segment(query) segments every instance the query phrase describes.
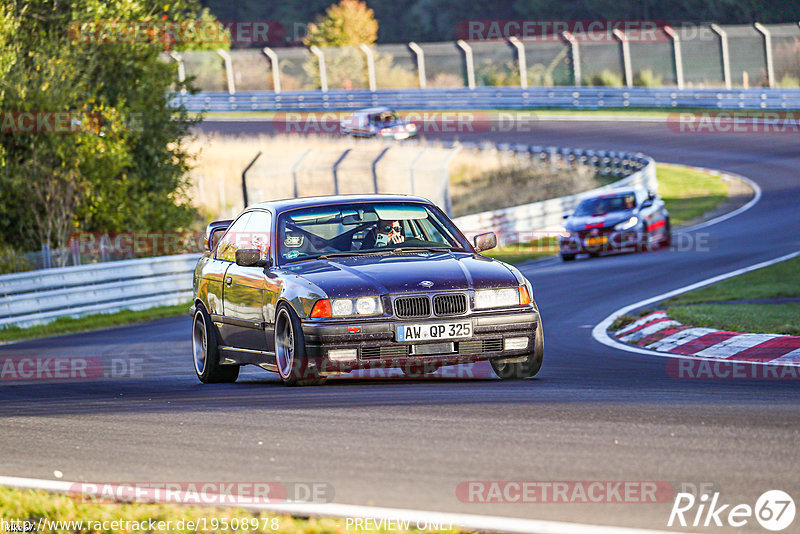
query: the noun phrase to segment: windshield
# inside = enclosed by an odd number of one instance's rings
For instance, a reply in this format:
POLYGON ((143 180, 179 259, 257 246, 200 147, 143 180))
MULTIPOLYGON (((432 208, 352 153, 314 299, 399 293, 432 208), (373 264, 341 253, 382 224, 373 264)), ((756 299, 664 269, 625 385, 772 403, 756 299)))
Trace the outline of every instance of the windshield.
POLYGON ((385 111, 377 114, 370 115, 370 122, 374 124, 383 124, 392 123, 398 121, 399 119, 398 115, 394 112, 390 111, 385 111))
POLYGON ((432 208, 423 204, 388 202, 311 207, 285 212, 278 219, 278 250, 279 264, 328 256, 376 254, 397 252, 408 249, 421 249, 434 251, 467 250, 458 236, 452 223, 432 208))
POLYGON ((632 210, 636 205, 635 196, 632 192, 627 194, 605 197, 598 197, 586 199, 581 202, 576 209, 574 215, 579 217, 604 215, 611 212, 632 210))

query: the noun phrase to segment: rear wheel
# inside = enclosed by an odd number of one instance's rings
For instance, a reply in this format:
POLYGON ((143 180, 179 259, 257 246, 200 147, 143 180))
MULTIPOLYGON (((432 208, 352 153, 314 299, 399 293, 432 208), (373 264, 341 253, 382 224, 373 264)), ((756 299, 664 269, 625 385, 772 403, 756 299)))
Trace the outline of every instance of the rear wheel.
POLYGON ((204 308, 198 307, 193 319, 192 338, 192 345, 194 365, 197 376, 202 383, 216 383, 235 382, 239 373, 239 365, 223 366, 219 364, 219 355, 218 344, 215 331, 208 315, 204 308))
POLYGON ((300 320, 291 308, 287 305, 282 303, 277 310, 275 324, 275 346, 276 362, 279 374, 284 384, 291 386, 320 385, 325 382, 325 378, 319 376, 318 370, 308 368, 308 362, 300 320))
MULTIPOLYGON (((490 364, 498 377, 504 380, 529 378, 535 376, 541 369, 543 361, 544 345, 544 335, 541 318, 540 314, 537 322, 536 335, 534 345, 534 352, 528 355, 524 361, 518 362, 506 362, 490 360, 490 364)), ((538 306, 533 302, 534 306, 538 313, 538 306)))
POLYGON ((662 246, 665 248, 670 248, 672 243, 671 223, 669 218, 666 218, 665 227, 665 234, 662 241, 662 246))
POLYGON ((576 255, 574 254, 560 254, 562 261, 567 262, 572 261, 574 260, 576 255))

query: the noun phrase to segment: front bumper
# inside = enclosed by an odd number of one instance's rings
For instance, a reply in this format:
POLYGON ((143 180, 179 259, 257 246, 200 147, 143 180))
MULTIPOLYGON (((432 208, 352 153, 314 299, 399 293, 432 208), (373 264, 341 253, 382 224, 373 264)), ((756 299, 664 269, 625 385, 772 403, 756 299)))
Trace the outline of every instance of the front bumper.
POLYGON ((378 319, 370 321, 357 320, 347 321, 303 321, 302 326, 310 366, 316 366, 320 373, 348 372, 357 369, 418 366, 436 367, 492 359, 511 359, 533 353, 539 316, 534 308, 529 308, 522 311, 474 314, 467 316, 418 320, 378 319), (404 324, 437 324, 459 321, 472 321, 472 336, 468 338, 412 342, 396 342, 396 326, 404 324), (357 360, 333 361, 328 358, 328 352, 332 349, 356 349, 357 360), (443 344, 452 344, 452 350, 438 354, 415 354, 419 347, 443 344), (524 349, 504 350, 504 339, 526 337, 529 341, 524 349))
POLYGON ((559 248, 561 254, 574 254, 589 253, 594 254, 606 252, 631 251, 643 249, 647 239, 642 232, 635 230, 627 230, 625 231, 604 231, 594 235, 587 232, 573 232, 569 238, 559 237, 559 248))

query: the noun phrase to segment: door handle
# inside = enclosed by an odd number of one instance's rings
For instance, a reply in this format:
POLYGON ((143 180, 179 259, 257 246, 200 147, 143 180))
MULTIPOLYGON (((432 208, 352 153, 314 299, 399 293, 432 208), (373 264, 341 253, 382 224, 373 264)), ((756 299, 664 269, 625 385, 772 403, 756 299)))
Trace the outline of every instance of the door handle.
POLYGON ((225 278, 225 282, 227 286, 230 286, 232 283, 232 277, 228 276, 225 278))

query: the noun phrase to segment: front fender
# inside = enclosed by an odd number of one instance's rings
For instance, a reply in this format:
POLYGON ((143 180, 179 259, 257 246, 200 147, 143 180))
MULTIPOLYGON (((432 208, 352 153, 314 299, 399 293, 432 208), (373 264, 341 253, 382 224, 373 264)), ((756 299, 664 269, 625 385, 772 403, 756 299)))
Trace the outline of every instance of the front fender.
POLYGON ((299 276, 292 274, 284 274, 283 279, 283 286, 278 299, 279 302, 285 302, 291 306, 301 320, 309 317, 314 305, 318 300, 328 298, 327 294, 315 284, 299 276))

